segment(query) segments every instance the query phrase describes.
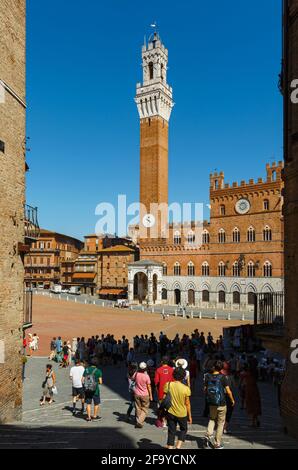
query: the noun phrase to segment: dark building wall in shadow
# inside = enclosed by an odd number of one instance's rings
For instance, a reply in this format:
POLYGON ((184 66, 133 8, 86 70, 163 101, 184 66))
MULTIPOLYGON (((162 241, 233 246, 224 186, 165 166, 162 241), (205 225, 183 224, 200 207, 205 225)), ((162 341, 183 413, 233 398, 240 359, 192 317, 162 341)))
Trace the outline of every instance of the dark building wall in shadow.
MULTIPOLYGON (((294 90, 291 86, 293 80, 298 79, 298 0, 283 0, 284 16, 283 32, 284 40, 284 54, 282 84, 284 99, 284 155, 285 161, 284 178, 285 182, 284 201, 285 245, 285 302, 286 342, 289 352, 291 342, 298 337, 298 314, 297 310, 298 300, 298 239, 297 235, 298 227, 298 104, 292 103, 291 96, 294 90)), ((293 364, 288 356, 286 376, 282 388, 282 415, 284 419, 285 425, 290 433, 298 438, 298 365, 293 364)))

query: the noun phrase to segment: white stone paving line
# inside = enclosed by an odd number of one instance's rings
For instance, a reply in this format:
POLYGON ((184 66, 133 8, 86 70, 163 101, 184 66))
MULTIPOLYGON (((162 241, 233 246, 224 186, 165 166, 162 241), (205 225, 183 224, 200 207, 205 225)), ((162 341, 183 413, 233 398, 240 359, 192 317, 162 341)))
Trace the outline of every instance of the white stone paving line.
MULTIPOLYGON (((61 406, 66 405, 68 405, 67 404, 71 406, 71 400, 68 400, 70 401, 59 403, 58 403, 55 405, 44 405, 44 407, 41 407, 30 410, 27 410, 23 411, 23 415, 26 414, 33 412, 40 411, 49 411, 54 409, 54 410, 61 406)), ((112 401, 121 401, 121 399, 117 398, 114 399, 102 399, 101 401, 102 403, 112 401)))

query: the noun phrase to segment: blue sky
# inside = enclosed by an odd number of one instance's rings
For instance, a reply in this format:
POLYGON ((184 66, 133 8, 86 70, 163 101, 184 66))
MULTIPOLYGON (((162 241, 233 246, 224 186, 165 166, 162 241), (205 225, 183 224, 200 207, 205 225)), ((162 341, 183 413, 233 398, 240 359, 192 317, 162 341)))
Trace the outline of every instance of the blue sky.
POLYGON ((282 100, 277 87, 281 58, 281 9, 279 0, 252 0, 248 2, 214 0, 210 2, 199 0, 148 2, 113 0, 106 1, 56 0, 47 1, 27 0, 27 99, 28 103, 27 134, 30 138, 27 158, 30 168, 27 178, 27 203, 39 207, 40 226, 78 237, 94 232, 97 219, 94 208, 102 201, 116 203, 118 194, 127 194, 128 203, 138 201, 139 191, 139 120, 134 100, 136 83, 141 81, 141 49, 145 34, 150 35, 150 23, 157 19, 161 37, 169 51, 168 81, 173 88, 175 105, 170 124, 169 181, 169 202, 209 202, 209 173, 215 169, 224 171, 227 182, 264 176, 266 162, 282 159, 282 100))

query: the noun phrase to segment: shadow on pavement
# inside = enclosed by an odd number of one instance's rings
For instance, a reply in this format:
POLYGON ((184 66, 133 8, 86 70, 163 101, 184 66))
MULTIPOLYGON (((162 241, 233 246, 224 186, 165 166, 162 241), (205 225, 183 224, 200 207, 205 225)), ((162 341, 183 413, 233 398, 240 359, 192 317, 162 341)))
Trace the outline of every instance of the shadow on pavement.
POLYGON ((0 427, 0 449, 41 449, 58 448, 65 449, 69 448, 76 449, 104 449, 108 450, 117 449, 137 449, 138 445, 131 439, 120 431, 114 428, 102 427, 98 428, 78 427, 74 426, 70 427, 56 426, 41 426, 28 429, 24 426, 12 425, 4 425, 0 427))

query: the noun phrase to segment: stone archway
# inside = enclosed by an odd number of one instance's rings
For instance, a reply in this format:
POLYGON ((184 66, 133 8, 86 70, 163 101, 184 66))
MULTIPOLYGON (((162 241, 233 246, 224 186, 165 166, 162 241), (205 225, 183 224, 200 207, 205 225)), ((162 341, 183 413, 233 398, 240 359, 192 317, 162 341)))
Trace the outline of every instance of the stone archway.
POLYGON ((195 290, 193 289, 189 289, 188 292, 188 303, 190 306, 194 306, 195 304, 195 290))
POLYGON ((134 300, 135 300, 142 304, 148 297, 148 278, 146 274, 142 272, 139 272, 135 274, 134 279, 134 300))
POLYGON ((162 263, 153 262, 148 260, 141 260, 136 262, 128 264, 128 299, 130 304, 146 302, 148 305, 152 305, 162 303, 162 285, 163 267, 162 263))
POLYGON ((174 291, 175 304, 177 305, 181 304, 181 290, 177 288, 174 291))

